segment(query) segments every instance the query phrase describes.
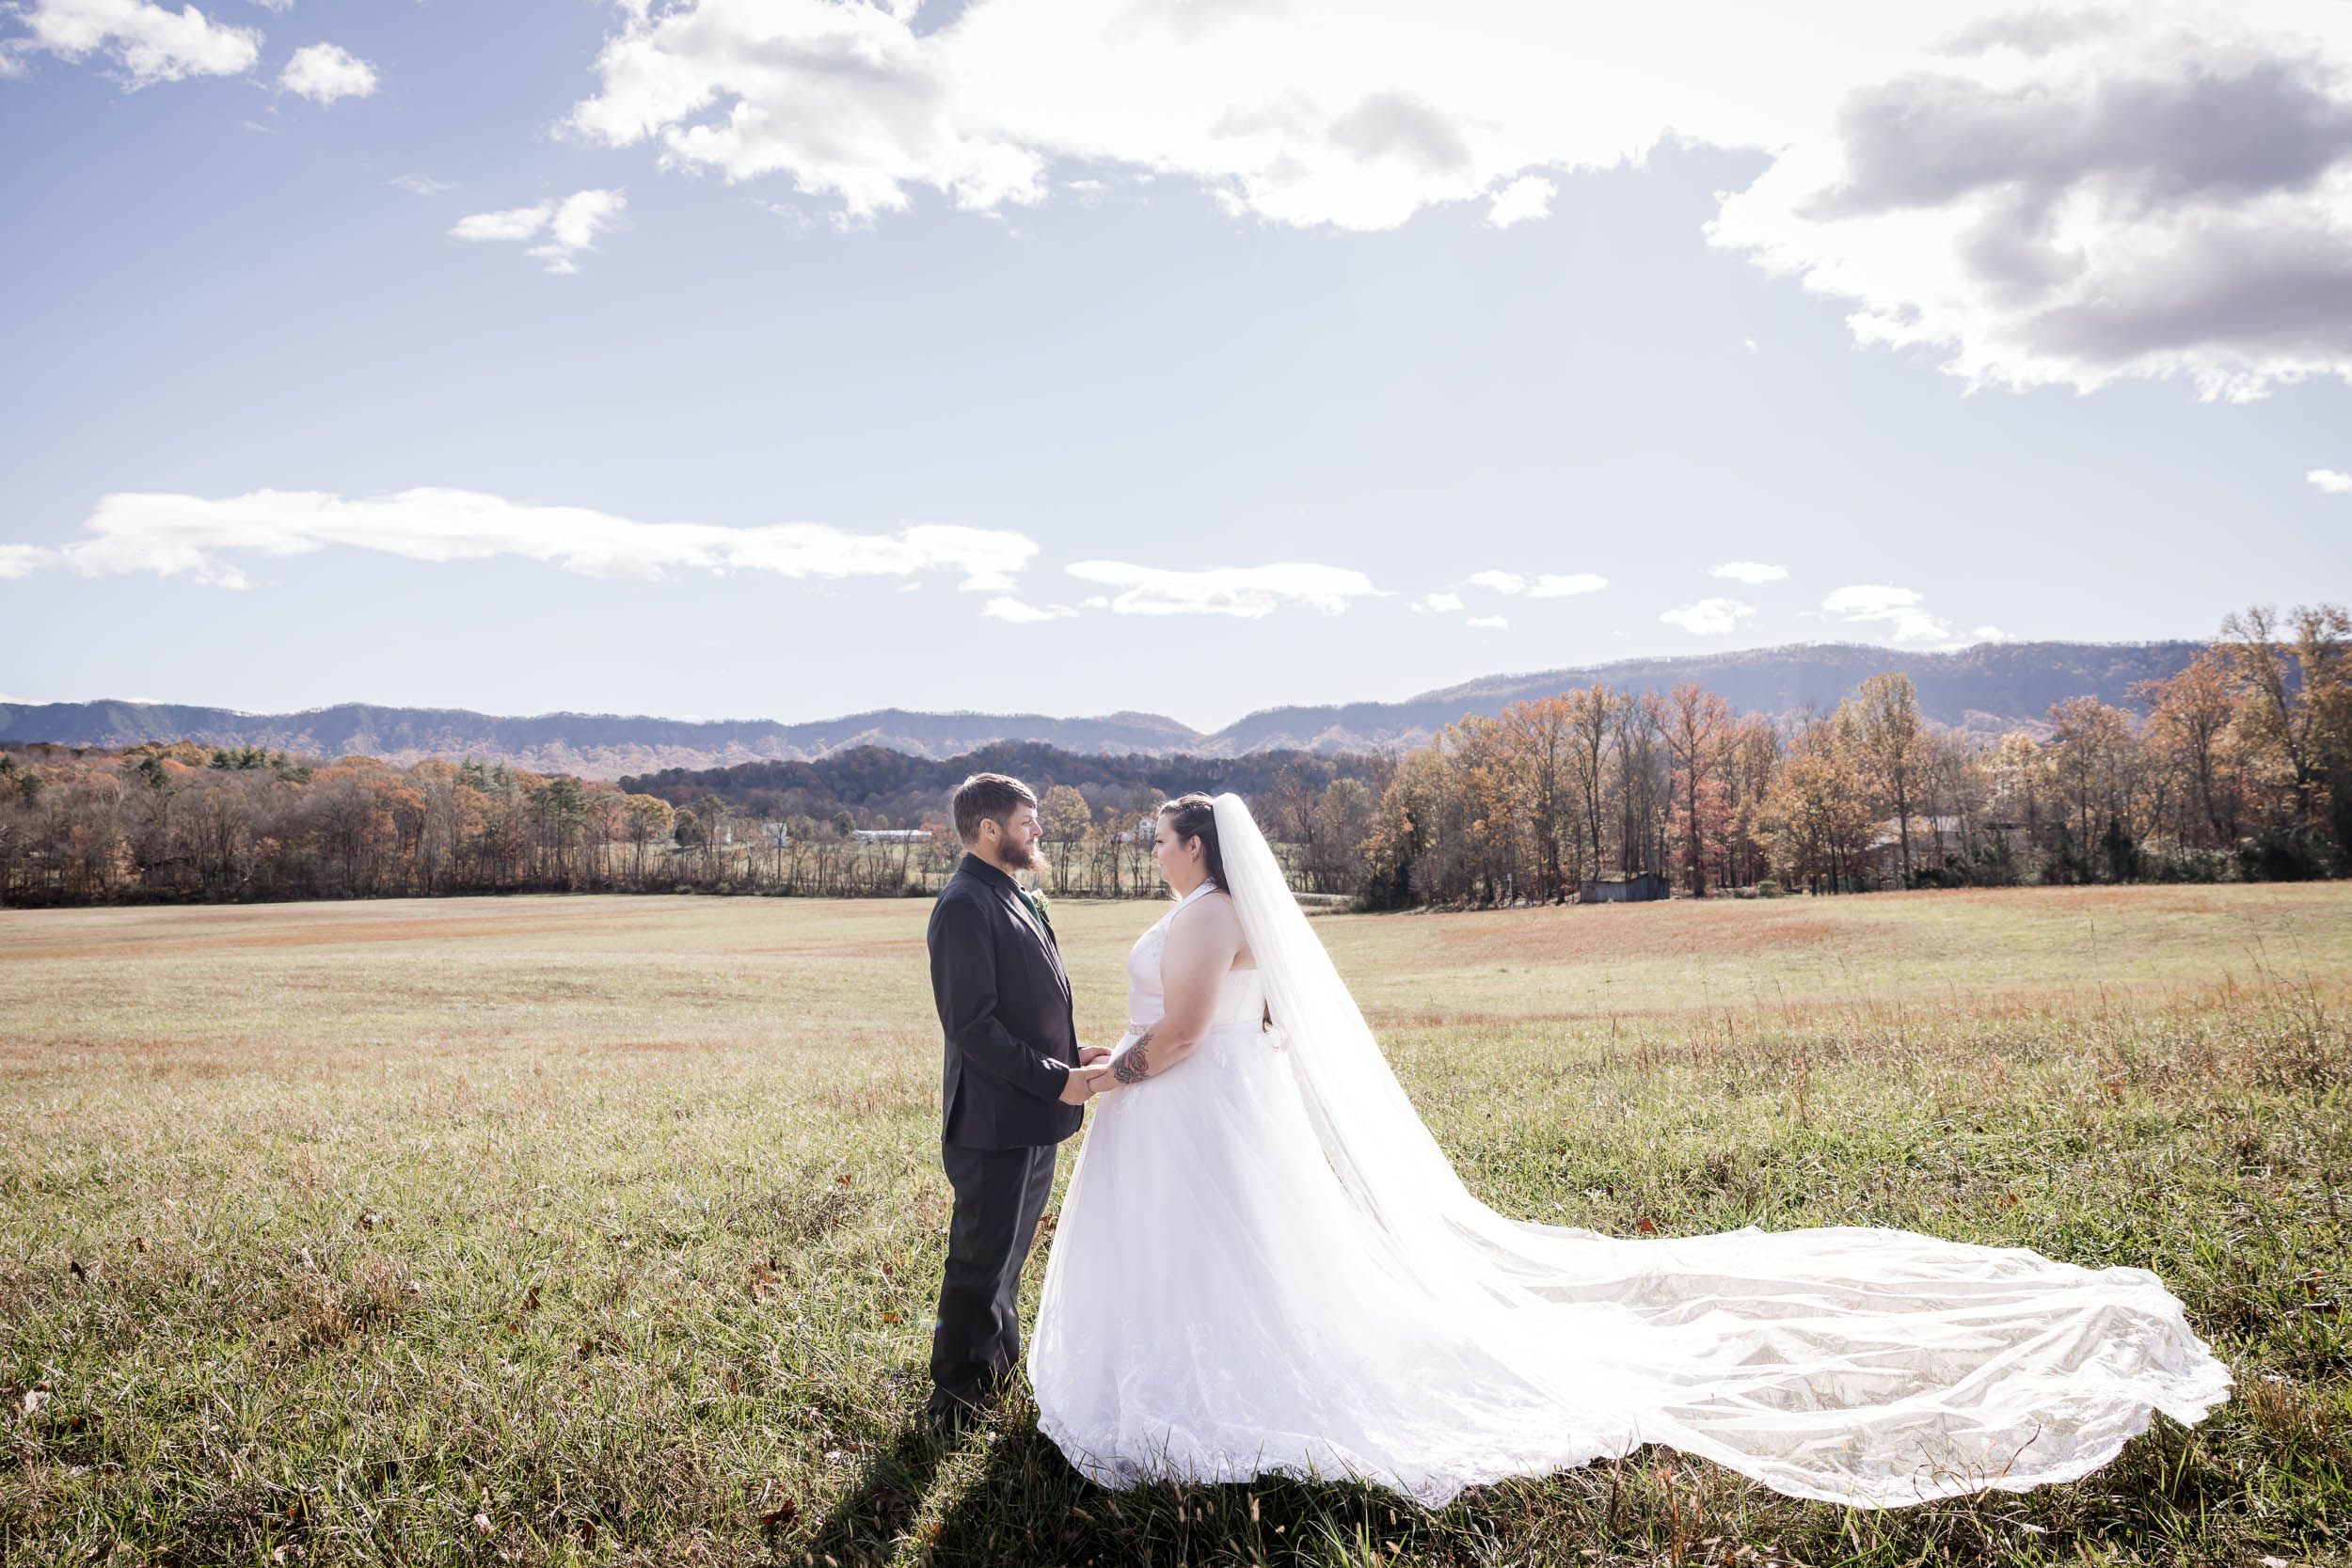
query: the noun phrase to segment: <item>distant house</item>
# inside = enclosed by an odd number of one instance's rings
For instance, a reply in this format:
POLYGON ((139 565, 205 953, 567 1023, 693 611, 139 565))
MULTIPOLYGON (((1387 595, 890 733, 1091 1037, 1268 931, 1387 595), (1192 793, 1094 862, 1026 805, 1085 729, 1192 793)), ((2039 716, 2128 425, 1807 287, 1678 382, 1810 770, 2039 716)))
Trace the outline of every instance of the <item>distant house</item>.
POLYGON ((1601 903, 1663 900, 1670 896, 1670 885, 1664 876, 1652 872, 1647 872, 1621 879, 1588 879, 1581 883, 1579 897, 1580 903, 1601 903))
POLYGON ((930 842, 933 835, 930 830, 924 829, 908 830, 858 830, 854 834, 859 842, 892 844, 910 844, 930 842))

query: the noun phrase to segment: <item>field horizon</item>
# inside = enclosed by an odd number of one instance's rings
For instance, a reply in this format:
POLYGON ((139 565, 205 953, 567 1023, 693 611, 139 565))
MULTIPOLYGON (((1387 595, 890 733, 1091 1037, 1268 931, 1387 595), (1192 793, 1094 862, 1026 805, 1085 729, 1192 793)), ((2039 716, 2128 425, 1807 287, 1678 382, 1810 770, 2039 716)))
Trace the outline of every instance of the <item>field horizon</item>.
MULTIPOLYGON (((2352 1528, 2352 1365, 2342 1219, 2352 891, 2337 883, 1950 892, 1316 918, 1410 1094, 1472 1189, 1502 1212, 1628 1235, 1830 1224, 1889 1225, 2160 1273, 2238 1377, 2237 1398, 2192 1433, 2164 1421, 2082 1483, 1871 1514, 1788 1500, 1671 1451, 1478 1491, 1432 1515, 1362 1485, 1093 1489, 1070 1473, 1018 1395, 974 1438, 943 1453, 922 1441, 916 1416, 948 1194, 936 1164, 938 1039, 921 955, 926 901, 573 895, 1 911, 0 1342, 15 1465, 0 1481, 0 1549, 10 1561, 1035 1562, 2230 1562, 2341 1560, 2352 1528)), ((1068 899, 1054 908, 1089 1040, 1124 1021, 1124 951, 1159 905, 1068 899)))

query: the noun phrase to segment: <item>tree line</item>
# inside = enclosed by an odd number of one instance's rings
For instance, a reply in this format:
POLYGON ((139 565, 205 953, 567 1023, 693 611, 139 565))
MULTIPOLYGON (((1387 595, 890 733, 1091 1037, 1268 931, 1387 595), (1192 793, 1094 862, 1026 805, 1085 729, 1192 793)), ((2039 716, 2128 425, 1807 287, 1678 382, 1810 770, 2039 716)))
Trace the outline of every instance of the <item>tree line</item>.
MULTIPOLYGON (((1050 891, 1100 897, 1153 895, 1149 821, 1170 791, 1150 780, 1177 762, 1074 756, 1045 746, 1003 747, 944 762, 860 749, 838 765, 765 764, 603 783, 474 762, 421 761, 405 768, 357 755, 327 762, 256 748, 218 748, 182 740, 111 750, 23 743, 0 747, 0 902, 20 906, 131 901, 241 901, 534 892, 705 892, 888 897, 936 892, 961 858, 946 808, 948 789, 973 770, 1016 767, 1041 787, 1050 891)), ((1262 781, 1268 800, 1306 794, 1307 847, 1290 847, 1304 890, 1348 894, 1374 786, 1351 777, 1335 798, 1346 810, 1315 847, 1320 793, 1349 760, 1295 754, 1255 760, 1202 759, 1212 787, 1262 781)), ((1378 759, 1354 759, 1376 783, 1386 776, 1378 759)))
POLYGON ((1890 888, 2162 879, 2278 879, 2343 875, 2352 839, 2352 617, 2325 604, 2280 615, 2263 608, 2229 616, 2216 641, 2172 678, 2137 684, 2133 709, 2081 696, 2051 706, 2044 735, 2015 731, 1992 740, 1926 723, 1908 676, 1875 675, 1834 710, 1782 721, 1735 714, 1720 696, 1690 683, 1661 695, 1594 686, 1463 720, 1398 762, 1367 834, 1362 900, 1371 907, 1556 901, 1577 896, 1586 882, 1656 874, 1692 896, 1725 889, 1827 894, 1890 888))
POLYGON ((161 741, 118 750, 0 745, 0 901, 16 905, 418 895, 532 891, 713 892, 882 897, 935 892, 958 859, 945 796, 968 771, 1010 771, 1041 787, 1050 892, 1100 897, 1152 895, 1148 822, 1160 801, 1187 788, 1233 789, 1248 797, 1300 893, 1354 897, 1368 908, 1565 901, 1594 881, 1656 873, 1688 895, 2153 879, 2263 879, 2343 875, 2352 856, 2352 620, 2340 606, 2233 614, 2206 651, 2169 679, 2139 683, 2131 708, 2078 697, 2053 705, 2046 725, 1989 739, 1927 724, 1908 677, 1881 673, 1832 711, 1781 720, 1735 713, 1722 696, 1687 682, 1661 695, 1595 685, 1464 719, 1396 758, 1279 753, 1231 759, 1082 756, 1025 742, 938 761, 863 747, 822 761, 669 771, 604 784, 479 763, 299 759, 280 752, 161 741))

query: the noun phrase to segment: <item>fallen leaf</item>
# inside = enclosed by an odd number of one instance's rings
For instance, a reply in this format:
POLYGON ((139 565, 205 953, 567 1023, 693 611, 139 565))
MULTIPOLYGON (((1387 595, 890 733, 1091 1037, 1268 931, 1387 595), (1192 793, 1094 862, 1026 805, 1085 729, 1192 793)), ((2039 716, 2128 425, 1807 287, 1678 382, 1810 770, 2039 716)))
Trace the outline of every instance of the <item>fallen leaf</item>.
POLYGON ((536 1311, 540 1307, 541 1298, 540 1287, 536 1284, 532 1284, 520 1308, 525 1312, 536 1311))
POLYGON ((72 1276, 78 1280, 87 1281, 87 1273, 84 1265, 77 1259, 69 1259, 69 1266, 72 1276))
POLYGON ((493 1527, 489 1518, 484 1513, 478 1513, 473 1516, 472 1523, 477 1533, 486 1536, 491 1532, 493 1527))
POLYGON ((132 1239, 131 1246, 136 1253, 145 1254, 150 1250, 146 1239, 142 1236, 135 1236, 132 1239))
POLYGON ((779 1532, 789 1528, 797 1518, 798 1505, 797 1500, 787 1497, 783 1499, 777 1508, 761 1515, 760 1522, 763 1530, 771 1533, 779 1532))
POLYGON ((1654 1236, 1659 1234, 1659 1228, 1654 1220, 1647 1216, 1642 1216, 1637 1223, 1637 1229, 1640 1234, 1647 1236, 1654 1236))
POLYGON ((51 1397, 50 1393, 37 1388, 29 1391, 24 1395, 22 1402, 22 1413, 24 1418, 29 1418, 37 1415, 49 1401, 51 1397))
POLYGON ((901 1313, 894 1312, 884 1312, 882 1316, 882 1320, 884 1323, 895 1324, 902 1321, 901 1313))

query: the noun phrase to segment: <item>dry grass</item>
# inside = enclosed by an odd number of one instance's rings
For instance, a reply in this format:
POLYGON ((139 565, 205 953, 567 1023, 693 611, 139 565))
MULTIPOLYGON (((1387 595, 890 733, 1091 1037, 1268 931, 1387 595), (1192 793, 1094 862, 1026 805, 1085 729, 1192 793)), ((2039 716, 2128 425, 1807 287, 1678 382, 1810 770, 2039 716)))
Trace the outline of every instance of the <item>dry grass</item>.
MULTIPOLYGON (((914 1435, 947 1195, 935 1164, 935 1050, 921 954, 922 904, 644 898, 0 913, 0 1549, 10 1562, 596 1561, 2236 1562, 2342 1560, 2352 1530, 2352 1290, 2340 1215, 2352 1162, 2341 1003, 2352 968, 2352 889, 2035 891, 1319 921, 1426 1115, 1474 1186, 1505 1211, 1618 1231, 1873 1222, 2159 1270, 2240 1375, 2241 1397, 2193 1433, 2165 1424, 2083 1484, 1874 1516, 1787 1501, 1672 1453, 1479 1493, 1433 1516, 1364 1488, 1288 1486, 1104 1494, 1075 1481, 1016 1401, 988 1433, 943 1455, 914 1435)), ((1090 1036, 1123 1020, 1122 954, 1152 907, 1057 905, 1090 1036)))

